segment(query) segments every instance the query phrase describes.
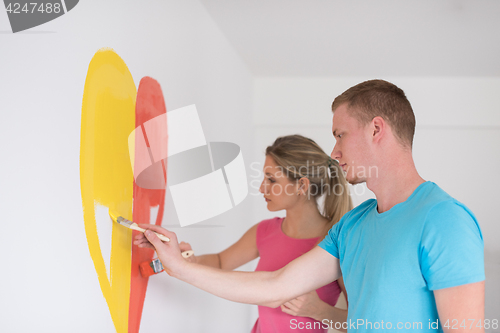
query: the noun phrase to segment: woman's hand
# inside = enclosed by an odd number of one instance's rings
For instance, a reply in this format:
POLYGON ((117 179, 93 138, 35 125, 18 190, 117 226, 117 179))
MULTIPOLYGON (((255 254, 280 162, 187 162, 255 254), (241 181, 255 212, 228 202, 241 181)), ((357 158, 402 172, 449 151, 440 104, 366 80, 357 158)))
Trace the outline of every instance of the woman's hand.
MULTIPOLYGON (((179 246, 181 252, 192 250, 192 248, 190 244, 185 242, 181 242, 180 241, 179 246)), ((194 254, 193 255, 187 258, 184 258, 186 261, 196 263, 197 261, 197 260, 194 254)))
POLYGON ((187 264, 183 257, 182 257, 176 234, 156 225, 146 224, 139 224, 140 228, 147 229, 144 233, 141 233, 135 237, 134 244, 141 248, 150 248, 155 250, 166 272, 172 276, 176 276, 178 272, 180 272, 183 266, 187 264), (170 238, 170 242, 164 242, 158 238, 158 237, 154 232, 164 235, 170 238))
POLYGON ((318 320, 322 320, 322 318, 325 318, 323 314, 326 309, 327 304, 320 299, 316 291, 312 291, 312 292, 305 294, 285 303, 281 306, 281 310, 286 313, 294 316, 309 317, 318 320))

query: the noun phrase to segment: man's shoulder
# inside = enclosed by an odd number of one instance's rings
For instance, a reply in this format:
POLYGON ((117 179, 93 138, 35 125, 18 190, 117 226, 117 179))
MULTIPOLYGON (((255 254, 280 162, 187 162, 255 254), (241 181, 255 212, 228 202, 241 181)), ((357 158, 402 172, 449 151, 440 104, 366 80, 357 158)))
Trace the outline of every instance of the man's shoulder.
POLYGON ((430 181, 425 183, 425 187, 421 193, 419 193, 418 206, 419 209, 429 212, 433 212, 443 210, 455 209, 464 210, 470 213, 470 210, 463 204, 449 194, 441 188, 436 184, 430 181))
POLYGON ((445 191, 435 183, 430 181, 427 181, 421 185, 422 187, 422 193, 419 193, 421 198, 432 203, 437 203, 450 200, 453 200, 453 197, 452 197, 445 191))
POLYGON ((348 223, 351 221, 356 221, 362 216, 372 209, 376 208, 377 204, 377 203, 376 199, 368 199, 357 206, 344 215, 344 216, 340 222, 344 223, 348 223))
POLYGON ((354 213, 355 214, 359 214, 360 212, 364 212, 371 209, 375 206, 376 208, 377 203, 376 199, 372 198, 373 199, 369 199, 363 202, 359 205, 351 210, 350 212, 354 213))
POLYGON ((420 209, 425 213, 425 217, 424 221, 426 229, 431 228, 442 228, 455 229, 467 226, 480 230, 479 225, 475 216, 471 210, 465 205, 450 195, 432 182, 429 188, 429 192, 425 194, 425 198, 424 203, 420 209))

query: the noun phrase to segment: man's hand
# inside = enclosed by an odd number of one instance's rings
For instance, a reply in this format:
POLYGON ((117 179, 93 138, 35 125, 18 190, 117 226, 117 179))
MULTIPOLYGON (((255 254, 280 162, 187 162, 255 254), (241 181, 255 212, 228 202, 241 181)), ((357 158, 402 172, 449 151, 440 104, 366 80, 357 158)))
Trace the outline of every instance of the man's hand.
POLYGON ((178 243, 176 234, 165 229, 159 226, 148 224, 139 224, 140 228, 147 229, 144 233, 141 233, 135 237, 134 244, 142 248, 150 248, 156 251, 159 258, 166 272, 170 275, 175 277, 177 272, 179 272, 183 265, 187 263, 182 256, 180 248, 178 243), (170 238, 170 242, 164 242, 157 237, 154 232, 164 235, 170 238))

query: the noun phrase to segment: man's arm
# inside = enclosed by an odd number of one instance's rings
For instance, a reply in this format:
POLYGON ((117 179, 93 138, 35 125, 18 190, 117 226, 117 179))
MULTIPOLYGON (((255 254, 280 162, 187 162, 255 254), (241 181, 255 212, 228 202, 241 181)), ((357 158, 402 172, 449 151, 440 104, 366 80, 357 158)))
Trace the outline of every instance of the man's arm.
MULTIPOLYGON (((321 322, 326 319, 331 327, 345 327, 343 323, 347 321, 347 317, 348 311, 329 304, 320 299, 316 291, 311 292, 301 296, 283 304, 281 308, 282 311, 293 316, 309 317, 321 322)), ((341 297, 345 297, 346 303, 348 303, 346 290, 342 278, 339 278, 337 281, 342 291, 341 297)), ((347 329, 342 328, 336 330, 343 332, 347 332, 347 329)))
POLYGON ((180 251, 175 233, 166 230, 158 226, 150 225, 142 225, 140 226, 162 234, 170 238, 170 242, 162 242, 154 233, 146 231, 145 236, 147 240, 139 235, 134 243, 142 247, 154 247, 164 267, 168 274, 199 288, 220 297, 237 302, 275 307, 279 306, 287 301, 309 292, 338 279, 341 275, 338 259, 319 247, 316 247, 309 252, 291 262, 282 269, 272 272, 229 272, 185 261, 180 254, 180 251))
POLYGON ((443 328, 444 332, 484 332, 484 281, 472 283, 454 287, 434 290, 434 294, 436 302, 440 322, 443 328))

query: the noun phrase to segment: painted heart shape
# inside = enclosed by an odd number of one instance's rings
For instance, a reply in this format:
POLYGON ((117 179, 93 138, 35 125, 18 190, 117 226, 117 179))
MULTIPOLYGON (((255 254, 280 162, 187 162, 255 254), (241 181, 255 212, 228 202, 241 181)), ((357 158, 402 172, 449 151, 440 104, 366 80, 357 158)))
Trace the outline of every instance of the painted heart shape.
MULTIPOLYGON (((152 119, 167 113, 160 86, 154 79, 147 77, 142 79, 137 93, 132 76, 123 60, 112 49, 101 49, 95 54, 90 63, 85 84, 82 111, 80 155, 80 166, 81 188, 85 228, 89 249, 97 274, 100 286, 108 306, 116 331, 120 333, 138 333, 148 280, 140 275, 139 264, 152 259, 154 251, 146 249, 141 249, 132 246, 132 231, 111 221, 107 214, 109 210, 134 221, 161 224, 164 207, 165 189, 145 189, 136 185, 130 163, 128 135, 137 128, 143 128, 148 147, 135 147, 136 156, 141 156, 141 149, 166 151, 167 142, 166 125, 149 131, 144 124, 152 119)), ((162 181, 166 183, 166 161, 160 160, 155 168, 161 167, 162 181)), ((152 165, 155 161, 146 161, 152 165)), ((152 178, 157 173, 150 173, 152 178)))

